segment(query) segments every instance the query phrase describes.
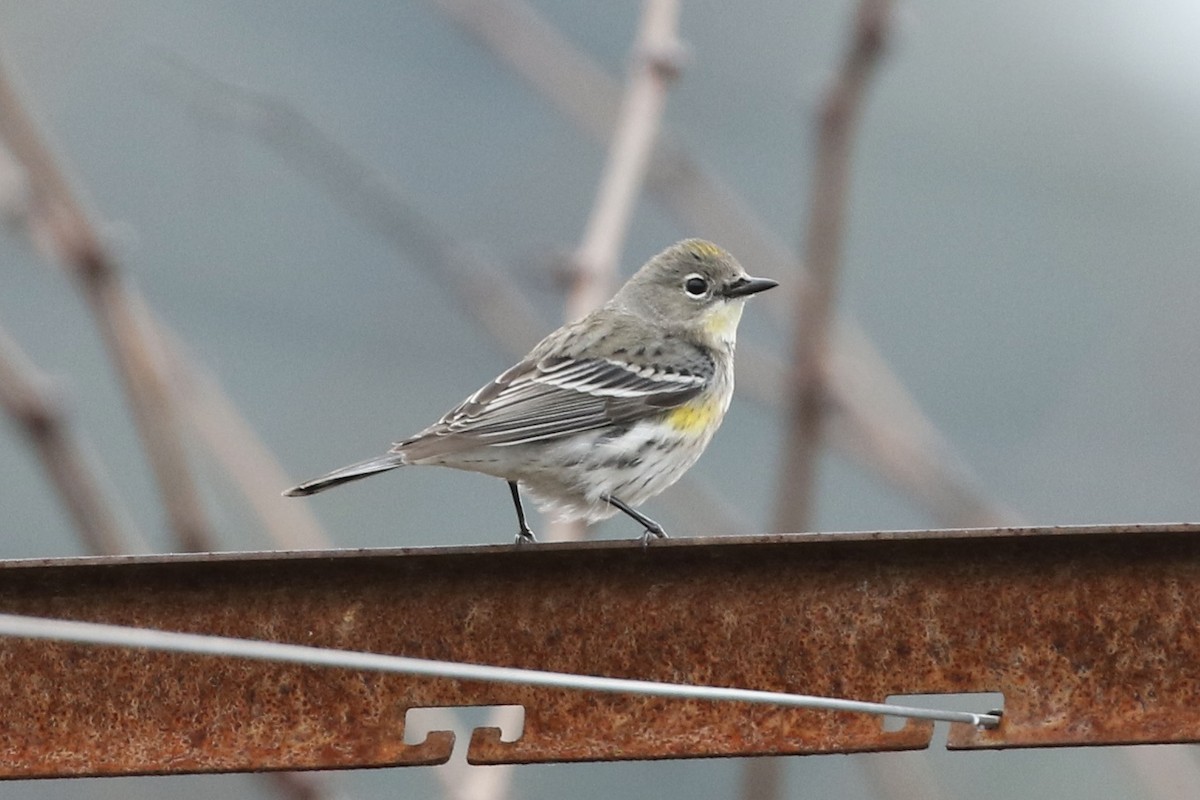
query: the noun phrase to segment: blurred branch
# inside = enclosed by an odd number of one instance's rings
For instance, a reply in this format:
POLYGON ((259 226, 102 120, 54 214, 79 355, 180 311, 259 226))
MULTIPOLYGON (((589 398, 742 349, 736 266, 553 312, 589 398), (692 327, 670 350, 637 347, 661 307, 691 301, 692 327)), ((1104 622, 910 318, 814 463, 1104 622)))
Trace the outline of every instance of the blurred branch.
POLYGON ((279 489, 294 482, 225 393, 216 379, 197 362, 168 327, 152 318, 156 333, 169 356, 171 384, 176 388, 181 414, 223 469, 224 473, 250 506, 277 548, 289 550, 329 548, 332 543, 307 504, 290 502, 281 496, 279 489))
POLYGON ((316 772, 272 772, 262 776, 263 780, 270 786, 278 796, 292 800, 350 800, 349 796, 333 788, 326 776, 316 772))
POLYGON ((431 270, 436 277, 448 281, 455 294, 504 349, 522 354, 545 333, 536 311, 499 268, 484 255, 457 242, 418 210, 416 205, 284 99, 219 80, 175 56, 163 55, 171 70, 167 77, 168 87, 180 95, 199 113, 251 133, 278 153, 296 172, 322 187, 356 219, 398 253, 431 270))
MULTIPOLYGON (((24 170, 29 192, 26 220, 35 244, 53 254, 74 278, 88 302, 123 381, 145 451, 155 474, 174 536, 183 549, 197 551, 216 550, 216 538, 208 522, 192 478, 173 395, 165 374, 167 358, 152 320, 140 296, 123 282, 117 263, 106 252, 97 233, 33 121, 22 106, 4 67, 0 64, 0 137, 24 170)), ((309 800, 331 796, 321 780, 313 776, 279 773, 266 778, 281 796, 297 800, 309 800)), ((272 488, 271 495, 288 482, 283 480, 272 488)), ((121 546, 107 540, 105 546, 121 546)))
MULTIPOLYGON (((669 86, 680 74, 681 47, 678 38, 679 0, 645 0, 632 56, 632 65, 609 148, 607 161, 582 240, 572 259, 573 282, 566 299, 564 317, 567 322, 577 320, 605 303, 613 292, 620 256, 626 242, 630 218, 641 193, 647 167, 660 128, 669 86)), ((549 540, 579 540, 586 536, 587 526, 582 520, 568 521, 555 520, 547 527, 546 536, 549 540)))
POLYGON ((28 211, 28 194, 24 172, 5 147, 0 147, 0 222, 7 227, 22 227, 25 223, 28 211))
POLYGON ((852 148, 866 88, 883 50, 890 0, 861 0, 851 45, 843 65, 824 99, 819 114, 815 170, 806 235, 805 261, 810 277, 808 284, 794 295, 797 311, 788 384, 785 395, 788 401, 782 464, 780 468, 774 531, 804 531, 812 525, 816 463, 820 449, 821 427, 827 387, 826 368, 844 233, 844 221, 849 189, 852 148))
POLYGON ((168 389, 159 368, 162 362, 149 333, 142 326, 134 306, 134 292, 123 283, 116 264, 105 251, 97 233, 33 121, 21 103, 5 68, 0 64, 0 137, 25 173, 29 196, 28 216, 32 239, 57 257, 84 294, 122 380, 144 448, 154 472, 172 530, 186 549, 202 550, 202 542, 211 538, 208 523, 193 481, 168 389))
MULTIPOLYGON (((905 491, 917 487, 915 495, 942 524, 960 527, 1003 520, 1005 513, 980 493, 974 480, 957 459, 945 457, 952 449, 924 415, 857 325, 844 315, 838 322, 828 365, 832 443, 905 491), (862 398, 841 394, 847 387, 872 384, 879 392, 862 398), (906 430, 903 426, 919 420, 919 431, 906 430), (849 445, 843 439, 843 432, 854 432, 849 445), (844 409, 854 409, 849 416, 839 419, 844 409)), ((568 119, 594 140, 605 141, 612 133, 620 96, 616 82, 527 4, 519 0, 431 0, 436 6, 551 102, 568 119)), ((710 174, 685 150, 679 138, 668 129, 661 134, 647 174, 647 188, 687 227, 719 242, 755 271, 787 279, 804 292, 808 277, 797 273, 798 257, 767 230, 733 191, 710 174)), ((744 365, 755 356, 744 344, 738 354, 738 387, 767 404, 778 404, 781 373, 750 377, 744 365)), ((786 293, 768 293, 762 301, 780 314, 786 293)), ((760 364, 778 361, 761 354, 760 364)))
MULTIPOLYGON (((524 0, 431 0, 433 4, 548 100, 561 113, 593 141, 608 142, 616 125, 621 94, 619 84, 524 0)), ((742 263, 755 265, 752 272, 784 277, 796 271, 798 258, 763 226, 746 204, 688 153, 682 139, 667 127, 660 134, 647 171, 646 187, 688 228, 706 235, 737 256, 742 263)), ((774 304, 769 293, 762 300, 774 304)))
MULTIPOLYGON (((948 527, 983 527, 1019 524, 1018 514, 988 498, 969 466, 963 462, 885 364, 877 350, 868 346, 846 348, 847 357, 839 359, 835 356, 825 361, 826 402, 824 426, 827 440, 838 447, 842 453, 884 476, 892 485, 926 509, 937 525, 948 527), (849 353, 856 359, 852 364, 849 353)), ((862 335, 861 330, 842 330, 843 341, 862 335)))
MULTIPOLYGON (((215 380, 186 355, 184 347, 168 328, 154 317, 139 294, 127 290, 119 301, 121 308, 122 330, 143 330, 144 342, 125 345, 139 351, 138 368, 155 373, 156 390, 167 391, 174 389, 174 402, 233 480, 280 548, 328 547, 328 537, 304 504, 284 503, 278 496, 278 487, 287 486, 290 480, 215 380), (157 365, 149 363, 150 349, 163 348, 156 357, 157 365)), ((183 546, 195 549, 213 549, 217 543, 210 536, 193 534, 179 537, 183 546)), ((45 193, 50 200, 60 204, 68 187, 54 169, 55 188, 45 193)), ((116 282, 115 265, 109 264, 101 268, 111 274, 102 281, 116 282)), ((107 263, 106 253, 80 254, 78 258, 97 258, 107 263)), ((13 211, 13 217, 23 216, 30 225, 38 223, 32 215, 13 211)), ((24 186, 22 181, 5 181, 5 185, 24 186)), ((49 152, 42 152, 41 163, 48 163, 49 152)), ((89 229, 84 232, 95 242, 95 233, 89 229)), ((76 206, 71 215, 79 215, 83 211, 76 206)))
POLYGON ((678 35, 679 0, 645 0, 637 40, 632 54, 633 64, 617 118, 606 164, 582 241, 573 257, 574 279, 566 304, 566 321, 578 319, 603 304, 613 292, 620 255, 627 237, 629 222, 641 191, 646 171, 661 124, 668 87, 679 76, 681 51, 678 35))
POLYGON ((926 752, 888 752, 875 754, 859 762, 866 775, 868 785, 874 789, 872 796, 878 798, 892 798, 896 800, 943 800, 946 795, 939 783, 938 774, 926 752))
POLYGON ((90 452, 72 433, 67 417, 50 387, 50 380, 35 369, 11 338, 0 327, 0 404, 15 422, 40 458, 47 474, 89 552, 104 555, 147 551, 147 546, 135 529, 129 517, 106 495, 100 469, 90 452))
MULTIPOLYGON (((853 142, 867 86, 883 50, 891 0, 860 0, 849 51, 820 108, 814 175, 805 240, 805 262, 810 279, 793 293, 796 310, 790 367, 784 395, 787 403, 784 422, 785 433, 777 489, 773 531, 805 531, 813 527, 817 463, 821 447, 821 429, 829 390, 828 367, 838 273, 840 268, 853 142)), ((783 796, 782 764, 776 759, 761 759, 748 762, 743 772, 742 793, 743 800, 774 800, 783 796)))
POLYGON ((1138 747, 1123 748, 1117 751, 1123 756, 1127 766, 1138 781, 1138 791, 1148 800, 1190 800, 1195 797, 1195 788, 1200 775, 1197 763, 1198 749, 1193 745, 1138 747))
MULTIPOLYGON (((1017 524, 1017 515, 986 497, 968 466, 949 448, 944 438, 920 411, 875 350, 868 345, 861 348, 847 348, 847 358, 826 360, 825 410, 828 442, 867 470, 876 472, 909 498, 921 504, 938 525, 946 527, 981 527, 1017 524)), ((783 359, 758 348, 739 343, 737 371, 738 391, 770 407, 778 406, 786 395, 785 386, 789 370, 783 359)), ((861 331, 843 331, 843 338, 861 336, 861 331)))

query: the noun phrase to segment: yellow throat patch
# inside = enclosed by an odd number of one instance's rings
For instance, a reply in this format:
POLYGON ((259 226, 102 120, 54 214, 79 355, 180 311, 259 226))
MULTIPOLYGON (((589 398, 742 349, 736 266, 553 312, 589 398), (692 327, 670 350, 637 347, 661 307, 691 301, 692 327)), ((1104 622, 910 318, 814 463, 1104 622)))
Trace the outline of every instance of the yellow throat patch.
POLYGON ((704 331, 714 339, 724 343, 733 343, 736 338, 737 329, 743 312, 744 304, 740 299, 732 302, 723 302, 711 308, 705 315, 702 323, 704 331))

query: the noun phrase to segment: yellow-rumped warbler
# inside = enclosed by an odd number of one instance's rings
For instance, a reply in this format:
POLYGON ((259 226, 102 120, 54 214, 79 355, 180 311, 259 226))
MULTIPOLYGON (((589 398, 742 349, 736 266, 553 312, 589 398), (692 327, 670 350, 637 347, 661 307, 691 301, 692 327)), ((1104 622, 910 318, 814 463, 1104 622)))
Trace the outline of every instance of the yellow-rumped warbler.
POLYGON ((526 489, 541 509, 559 513, 561 518, 597 521, 622 511, 647 528, 642 540, 666 536, 662 526, 633 508, 675 483, 703 452, 727 411, 732 396, 734 343, 746 296, 777 286, 774 280, 750 277, 730 254, 709 242, 690 238, 652 257, 603 307, 549 334, 524 358, 425 430, 396 444, 385 455, 337 470, 284 492, 289 496, 304 496, 373 474, 408 465, 438 465, 493 475, 508 482, 519 522, 518 542, 535 540, 522 508, 519 487, 526 489))

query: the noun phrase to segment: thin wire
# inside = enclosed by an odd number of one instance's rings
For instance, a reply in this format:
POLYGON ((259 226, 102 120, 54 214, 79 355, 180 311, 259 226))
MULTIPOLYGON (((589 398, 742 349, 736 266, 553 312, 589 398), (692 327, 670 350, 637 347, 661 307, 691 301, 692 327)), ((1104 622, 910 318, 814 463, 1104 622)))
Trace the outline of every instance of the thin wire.
POLYGON ((431 660, 417 658, 298 645, 105 624, 0 614, 0 636, 177 652, 421 676, 582 690, 610 693, 777 705, 964 723, 986 729, 999 727, 999 714, 948 711, 824 697, 735 688, 696 686, 431 660))

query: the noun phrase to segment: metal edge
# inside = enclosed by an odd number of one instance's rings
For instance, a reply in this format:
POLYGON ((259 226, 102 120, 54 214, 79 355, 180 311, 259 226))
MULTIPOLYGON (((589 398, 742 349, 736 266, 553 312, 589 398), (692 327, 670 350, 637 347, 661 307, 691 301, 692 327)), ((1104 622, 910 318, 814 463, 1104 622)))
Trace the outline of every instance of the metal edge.
POLYGON ((75 556, 0 560, 0 569, 206 563, 216 562, 227 563, 267 561, 306 561, 335 559, 473 556, 502 556, 511 557, 578 551, 582 552, 679 550, 834 543, 920 541, 1035 538, 1132 536, 1145 534, 1200 535, 1200 523, 1137 523, 1111 525, 1044 526, 915 530, 823 532, 689 537, 678 537, 654 541, 644 549, 639 539, 614 539, 577 542, 549 542, 526 545, 498 544, 297 550, 218 551, 195 553, 163 553, 108 556, 75 556))

